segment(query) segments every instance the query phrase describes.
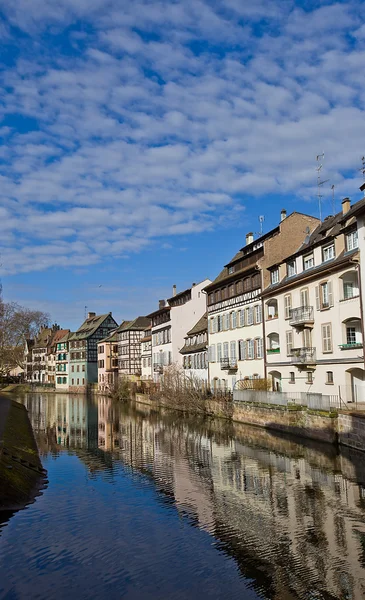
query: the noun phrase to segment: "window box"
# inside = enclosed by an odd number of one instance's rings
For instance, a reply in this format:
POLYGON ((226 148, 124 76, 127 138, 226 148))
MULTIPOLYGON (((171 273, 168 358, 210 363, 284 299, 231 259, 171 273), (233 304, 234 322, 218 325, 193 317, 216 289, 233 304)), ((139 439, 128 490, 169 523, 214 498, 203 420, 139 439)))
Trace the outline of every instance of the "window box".
POLYGON ((343 350, 361 348, 363 348, 363 343, 355 342, 353 343, 348 343, 340 345, 339 346, 340 349, 343 350))
POLYGON ((278 348, 268 348, 267 351, 268 354, 280 353, 280 347, 278 348))

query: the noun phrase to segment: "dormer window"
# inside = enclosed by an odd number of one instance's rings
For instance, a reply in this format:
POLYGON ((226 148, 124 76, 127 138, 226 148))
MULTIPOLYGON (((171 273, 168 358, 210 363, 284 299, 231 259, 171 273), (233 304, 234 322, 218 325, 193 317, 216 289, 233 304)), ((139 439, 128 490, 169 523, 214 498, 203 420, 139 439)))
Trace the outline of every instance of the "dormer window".
POLYGON ((313 253, 312 253, 303 257, 303 269, 306 270, 310 269, 310 268, 314 267, 314 257, 313 253))
POLYGON ((358 248, 358 234, 357 230, 354 230, 346 235, 346 250, 349 251, 353 250, 357 248, 358 248))
POLYGON ((235 268, 234 266, 230 266, 228 269, 228 274, 233 274, 235 272, 235 268))
POLYGON ((275 284, 279 282, 279 270, 278 268, 272 271, 271 272, 271 284, 275 284))
POLYGON ((292 260, 287 263, 287 276, 290 277, 296 275, 296 261, 294 260, 292 260))
POLYGON ((322 251, 323 262, 325 262, 335 258, 335 248, 334 243, 331 244, 323 248, 322 251))

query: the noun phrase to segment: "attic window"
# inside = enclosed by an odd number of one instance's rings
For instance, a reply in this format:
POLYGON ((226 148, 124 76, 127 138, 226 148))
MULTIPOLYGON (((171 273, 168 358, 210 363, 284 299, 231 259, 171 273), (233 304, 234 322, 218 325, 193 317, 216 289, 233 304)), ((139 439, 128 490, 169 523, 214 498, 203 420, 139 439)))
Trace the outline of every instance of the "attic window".
POLYGON ((234 266, 230 266, 228 269, 228 274, 233 274, 235 272, 235 268, 234 266))

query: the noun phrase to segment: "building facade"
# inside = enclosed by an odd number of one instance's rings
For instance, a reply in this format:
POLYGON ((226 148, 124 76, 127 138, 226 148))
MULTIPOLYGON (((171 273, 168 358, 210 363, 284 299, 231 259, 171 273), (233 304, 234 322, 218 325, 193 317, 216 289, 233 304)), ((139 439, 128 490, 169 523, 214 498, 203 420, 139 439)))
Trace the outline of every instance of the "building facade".
POLYGON ((107 393, 111 392, 116 385, 118 380, 118 337, 117 330, 115 330, 107 337, 102 340, 98 343, 98 392, 107 393))
POLYGON ((274 264, 269 268, 271 283, 263 293, 264 302, 266 353, 266 370, 273 383, 273 389, 292 393, 305 392, 338 395, 346 402, 352 402, 364 397, 365 385, 362 308, 359 269, 360 260, 359 243, 355 204, 351 212, 350 200, 344 199, 342 212, 326 218, 308 238, 299 250, 281 262, 274 264))
POLYGON ((144 334, 140 341, 141 345, 141 379, 146 381, 153 379, 152 362, 152 344, 151 325, 144 332, 144 334))
POLYGON ((295 212, 288 216, 282 210, 280 225, 255 241, 251 232, 246 237, 246 246, 242 248, 224 268, 215 280, 204 289, 207 293, 209 382, 212 389, 232 390, 239 380, 265 377, 264 354, 264 333, 262 319, 262 291, 269 283, 270 274, 267 269, 268 265, 275 261, 281 260, 298 249, 305 239, 318 225, 319 221, 313 217, 295 212))
POLYGON ((147 316, 151 319, 151 330, 152 344, 151 348, 152 356, 152 360, 153 380, 158 383, 163 373, 164 368, 172 364, 172 343, 171 320, 171 309, 167 302, 163 300, 159 300, 159 309, 147 316))
POLYGON ((55 365, 55 383, 56 391, 68 391, 69 385, 69 338, 73 335, 69 330, 61 338, 57 340, 56 348, 55 365))
POLYGON ((150 325, 150 319, 146 317, 141 316, 131 321, 126 321, 117 329, 118 345, 118 367, 119 377, 127 377, 131 379, 135 379, 140 378, 142 373, 141 356, 141 340, 144 336, 145 329, 150 325))
POLYGON ((180 352, 183 358, 183 363, 184 371, 187 377, 201 381, 204 387, 208 387, 208 342, 207 319, 207 314, 204 314, 187 334, 185 338, 185 343, 180 352))
POLYGON ((70 362, 69 385, 69 391, 74 392, 86 392, 87 386, 98 382, 98 371, 97 346, 99 341, 107 336, 113 330, 117 328, 117 323, 112 316, 112 312, 102 315, 97 315, 93 312, 89 312, 87 318, 78 330, 70 336, 69 343, 70 362))

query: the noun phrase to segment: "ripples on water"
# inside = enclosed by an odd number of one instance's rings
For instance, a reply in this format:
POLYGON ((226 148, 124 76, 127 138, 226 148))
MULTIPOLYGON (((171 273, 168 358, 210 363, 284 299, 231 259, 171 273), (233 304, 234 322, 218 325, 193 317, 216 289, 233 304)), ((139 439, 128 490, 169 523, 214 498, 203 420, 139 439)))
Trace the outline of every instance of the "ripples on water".
POLYGON ((217 421, 200 421, 196 418, 184 419, 179 415, 154 413, 146 407, 133 408, 113 404, 108 398, 92 400, 77 396, 34 394, 21 399, 28 408, 43 463, 48 472, 49 486, 37 501, 0 526, 0 597, 8 600, 27 598, 101 598, 156 599, 230 598, 287 600, 296 599, 320 600, 341 599, 359 600, 365 598, 365 478, 364 455, 344 450, 340 455, 330 446, 289 440, 259 429, 217 421))

